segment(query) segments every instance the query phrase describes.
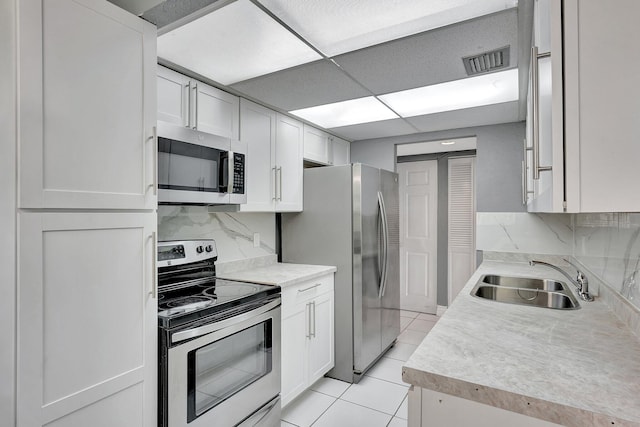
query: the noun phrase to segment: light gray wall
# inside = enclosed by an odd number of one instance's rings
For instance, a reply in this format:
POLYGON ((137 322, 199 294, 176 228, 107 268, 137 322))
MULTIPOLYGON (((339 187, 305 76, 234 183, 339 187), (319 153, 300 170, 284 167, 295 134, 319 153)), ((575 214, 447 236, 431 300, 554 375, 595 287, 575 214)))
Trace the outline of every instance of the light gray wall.
POLYGON ((3 59, 0 64, 0 220, 2 235, 0 242, 0 320, 4 333, 3 342, 0 348, 0 406, 0 424, 10 426, 15 424, 15 398, 14 394, 15 376, 15 342, 16 253, 16 183, 15 179, 16 169, 16 116, 15 35, 15 0, 0 0, 0 55, 3 59))
POLYGON ((523 141, 525 137, 525 122, 513 123, 458 129, 369 140, 356 141, 351 144, 351 160, 390 170, 395 170, 395 145, 407 143, 473 136, 477 138, 476 188, 477 212, 523 212, 527 209, 522 205, 521 184, 521 162, 523 154, 523 141))
MULTIPOLYGON (((476 164, 476 211, 481 212, 522 212, 526 210, 521 201, 521 162, 523 154, 523 140, 525 136, 525 122, 513 123, 460 129, 352 142, 351 147, 351 160, 390 170, 396 170, 395 145, 401 144, 473 136, 477 137, 476 164)), ((413 161, 438 159, 438 255, 437 270, 438 290, 437 303, 444 306, 448 305, 448 240, 448 158, 470 153, 464 152, 452 152, 418 156, 406 156, 400 161, 413 161)), ((481 254, 477 254, 477 260, 481 261, 481 254)))

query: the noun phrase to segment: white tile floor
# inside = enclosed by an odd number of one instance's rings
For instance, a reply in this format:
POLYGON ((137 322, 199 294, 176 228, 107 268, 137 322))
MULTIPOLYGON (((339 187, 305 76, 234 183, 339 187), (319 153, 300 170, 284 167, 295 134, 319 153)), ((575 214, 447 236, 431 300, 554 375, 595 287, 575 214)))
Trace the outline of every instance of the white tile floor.
POLYGON ((407 427, 407 400, 408 384, 401 382, 401 367, 439 319, 433 315, 407 311, 401 311, 401 333, 395 346, 386 353, 365 375, 358 384, 352 384, 329 378, 323 378, 283 409, 281 427, 394 427, 407 427))

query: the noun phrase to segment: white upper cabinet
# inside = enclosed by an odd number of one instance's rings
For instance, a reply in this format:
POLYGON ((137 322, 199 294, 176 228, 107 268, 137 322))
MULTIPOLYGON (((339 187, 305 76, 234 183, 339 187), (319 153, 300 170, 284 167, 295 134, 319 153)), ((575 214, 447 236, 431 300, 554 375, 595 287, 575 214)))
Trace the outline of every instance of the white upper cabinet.
POLYGON ((528 114, 528 147, 524 190, 532 191, 526 197, 529 212, 619 212, 640 211, 640 193, 637 189, 639 148, 637 142, 637 119, 640 115, 640 87, 637 83, 637 70, 640 66, 640 52, 634 44, 640 37, 640 29, 635 18, 640 15, 640 3, 630 0, 616 2, 614 6, 606 2, 592 2, 536 0, 534 11, 534 43, 528 114))
POLYGON ((246 175, 247 203, 240 206, 241 211, 276 212, 302 211, 303 167, 303 127, 302 123, 242 98, 241 103, 241 127, 240 138, 242 142, 247 143, 247 164, 245 170, 246 175))
POLYGON ((159 65, 157 69, 158 85, 158 120, 162 121, 237 140, 239 139, 239 98, 228 93, 159 65))
POLYGON ((336 137, 332 137, 331 149, 332 157, 331 164, 336 166, 341 165, 350 164, 350 142, 336 137))
POLYGON ((342 165, 350 163, 350 143, 342 139, 333 136, 326 132, 305 124, 304 125, 304 160, 321 165, 342 165))
POLYGON ((331 136, 327 133, 306 124, 304 124, 304 160, 308 160, 317 163, 326 165, 331 163, 331 151, 330 147, 331 141, 331 136))
POLYGON ((561 2, 546 0, 536 0, 534 4, 534 27, 532 55, 527 115, 528 127, 528 146, 530 153, 527 157, 526 171, 527 175, 525 179, 528 184, 525 188, 531 191, 528 198, 528 210, 538 212, 563 212, 565 196, 564 190, 563 111, 563 94, 562 75, 563 71, 561 2))
POLYGON ((156 122, 156 27, 106 2, 94 0, 54 1, 20 1, 19 28, 19 142, 19 208, 119 209, 156 209, 156 144, 154 133, 156 122))
POLYGON ((638 50, 640 2, 633 0, 622 0, 614 2, 566 0, 564 9, 565 31, 565 99, 567 191, 567 211, 572 212, 640 212, 640 193, 638 186, 640 175, 640 144, 638 140, 638 124, 640 117, 640 87, 638 80, 640 65, 640 48, 638 50))

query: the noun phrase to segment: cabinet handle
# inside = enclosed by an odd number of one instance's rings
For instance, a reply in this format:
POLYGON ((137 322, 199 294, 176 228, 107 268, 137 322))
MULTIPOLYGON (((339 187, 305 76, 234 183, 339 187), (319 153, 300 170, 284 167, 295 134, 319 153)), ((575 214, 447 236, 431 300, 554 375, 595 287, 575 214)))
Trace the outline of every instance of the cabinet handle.
POLYGON ((185 119, 184 126, 188 128, 189 126, 190 128, 191 118, 191 83, 189 80, 185 86, 186 90, 186 94, 185 113, 185 119))
POLYGON ((312 332, 309 334, 315 338, 316 334, 316 306, 315 301, 313 301, 310 303, 313 308, 313 317, 312 315, 313 321, 312 319, 313 328, 312 332))
POLYGON ((548 171, 553 170, 551 166, 540 167, 540 152, 539 129, 539 75, 538 71, 540 58, 550 57, 550 53, 538 54, 538 46, 533 46, 532 49, 531 59, 533 102, 533 166, 533 180, 539 180, 541 171, 548 171))
POLYGON ((157 126, 153 126, 153 184, 152 182, 153 188, 153 195, 157 197, 158 181, 158 143, 157 126))
POLYGON ((194 130, 197 129, 198 123, 198 96, 197 83, 195 83, 193 89, 195 94, 194 97, 193 109, 194 111, 194 118, 192 127, 194 130))
POLYGON ((299 293, 305 292, 312 289, 319 287, 321 284, 322 283, 318 283, 314 285, 307 288, 296 291, 299 293))
POLYGON ((272 200, 275 201, 277 200, 277 187, 276 189, 277 181, 277 168, 275 167, 272 168, 273 176, 273 195, 272 200))
POLYGON ((278 170, 278 181, 279 195, 278 200, 281 201, 282 201, 282 167, 279 167, 278 170))
POLYGON ((152 266, 153 266, 152 279, 153 277, 152 284, 151 297, 156 300, 157 296, 157 287, 158 283, 157 274, 157 232, 153 230, 152 235, 152 252, 153 256, 152 257, 153 261, 152 266))
POLYGON ((311 312, 310 303, 305 304, 306 324, 306 334, 305 334, 307 339, 310 339, 311 335, 311 312))
POLYGON ((525 138, 523 141, 523 150, 522 173, 522 204, 526 206, 528 195, 534 193, 528 189, 527 163, 528 159, 527 152, 532 151, 532 148, 527 146, 527 141, 525 138))

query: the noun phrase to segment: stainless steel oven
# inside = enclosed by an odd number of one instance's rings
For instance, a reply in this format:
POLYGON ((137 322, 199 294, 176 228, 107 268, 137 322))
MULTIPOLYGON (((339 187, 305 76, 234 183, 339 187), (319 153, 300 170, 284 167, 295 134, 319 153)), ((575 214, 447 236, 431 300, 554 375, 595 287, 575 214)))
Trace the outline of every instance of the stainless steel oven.
POLYGON ((159 389, 159 425, 163 427, 242 426, 280 426, 280 332, 280 287, 215 279, 215 243, 211 241, 183 241, 178 242, 160 242, 158 246, 159 278, 159 389))

